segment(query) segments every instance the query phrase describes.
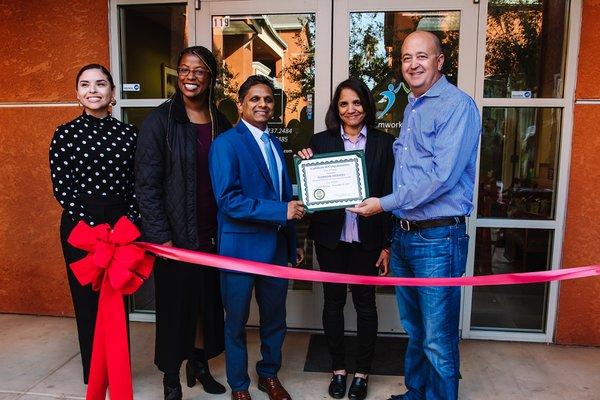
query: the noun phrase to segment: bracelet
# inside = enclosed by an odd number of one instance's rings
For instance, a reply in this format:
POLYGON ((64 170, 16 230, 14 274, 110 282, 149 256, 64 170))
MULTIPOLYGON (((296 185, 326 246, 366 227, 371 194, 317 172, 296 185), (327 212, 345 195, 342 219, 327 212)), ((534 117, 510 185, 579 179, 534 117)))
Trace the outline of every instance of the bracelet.
POLYGON ((390 249, 388 248, 383 248, 382 250, 388 254, 390 254, 390 249))

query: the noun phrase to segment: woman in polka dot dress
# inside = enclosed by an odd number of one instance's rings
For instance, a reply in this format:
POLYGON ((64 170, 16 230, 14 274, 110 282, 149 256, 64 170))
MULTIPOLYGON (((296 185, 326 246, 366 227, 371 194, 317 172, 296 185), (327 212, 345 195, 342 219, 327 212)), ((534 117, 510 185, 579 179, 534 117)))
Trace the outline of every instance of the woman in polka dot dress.
POLYGON ((98 293, 92 290, 91 285, 80 286, 68 265, 84 257, 86 253, 67 244, 67 237, 80 219, 93 226, 102 223, 114 224, 124 214, 133 221, 137 221, 138 213, 134 197, 134 164, 137 130, 134 126, 121 122, 109 115, 109 107, 114 104, 114 82, 110 73, 103 65, 91 64, 81 68, 76 79, 77 98, 83 107, 83 114, 72 121, 58 127, 55 132, 50 145, 49 158, 54 195, 63 209, 60 227, 60 234, 64 257, 67 265, 67 274, 76 317, 83 368, 84 383, 88 382, 93 337, 98 301, 98 293))

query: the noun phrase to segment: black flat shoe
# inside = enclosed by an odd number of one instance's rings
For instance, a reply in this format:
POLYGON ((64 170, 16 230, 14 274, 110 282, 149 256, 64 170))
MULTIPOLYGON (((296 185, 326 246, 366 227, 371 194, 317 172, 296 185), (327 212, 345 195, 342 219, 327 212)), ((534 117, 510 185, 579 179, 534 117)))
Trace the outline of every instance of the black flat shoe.
POLYGON ((347 379, 347 375, 333 374, 329 387, 328 392, 331 397, 338 399, 344 398, 346 391, 347 379))
POLYGON ((164 381, 163 380, 164 396, 164 400, 182 400, 182 389, 180 384, 178 383, 174 386, 170 386, 164 381))
POLYGON ((351 400, 364 400, 367 396, 368 377, 366 378, 354 377, 348 392, 348 398, 351 400))
POLYGON ((186 364, 186 374, 187 386, 191 388, 191 387, 195 386, 197 380, 202 385, 205 392, 212 394, 222 394, 226 392, 226 388, 214 379, 209 370, 208 364, 197 360, 188 360, 186 364))

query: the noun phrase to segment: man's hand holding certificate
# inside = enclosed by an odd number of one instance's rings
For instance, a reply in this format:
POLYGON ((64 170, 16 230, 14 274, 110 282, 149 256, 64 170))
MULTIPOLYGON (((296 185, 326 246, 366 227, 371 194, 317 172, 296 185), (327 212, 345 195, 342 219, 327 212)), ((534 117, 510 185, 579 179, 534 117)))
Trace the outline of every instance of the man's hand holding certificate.
POLYGON ((298 195, 303 202, 308 212, 349 207, 356 205, 369 196, 364 155, 364 151, 347 151, 335 153, 327 153, 314 156, 310 149, 302 149, 294 159, 298 186, 298 195))

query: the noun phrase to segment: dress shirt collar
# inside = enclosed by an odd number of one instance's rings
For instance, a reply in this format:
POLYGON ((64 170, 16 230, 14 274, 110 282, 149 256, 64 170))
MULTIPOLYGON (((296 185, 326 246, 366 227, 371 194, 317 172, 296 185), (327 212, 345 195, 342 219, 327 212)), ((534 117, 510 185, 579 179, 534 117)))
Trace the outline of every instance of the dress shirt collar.
POLYGON ((243 119, 240 120, 246 125, 246 126, 250 132, 259 143, 261 140, 262 134, 265 133, 269 134, 268 128, 264 131, 261 130, 243 119))
MULTIPOLYGON (((342 124, 340 124, 340 134, 343 140, 350 140, 350 138, 345 132, 342 124)), ((364 124, 360 131, 357 140, 360 140, 360 136, 363 136, 365 139, 367 135, 367 128, 364 124)))
POLYGON ((417 98, 414 95, 411 91, 408 96, 409 101, 413 102, 420 98, 427 97, 438 97, 446 87, 449 83, 444 75, 442 75, 426 92, 417 98))

